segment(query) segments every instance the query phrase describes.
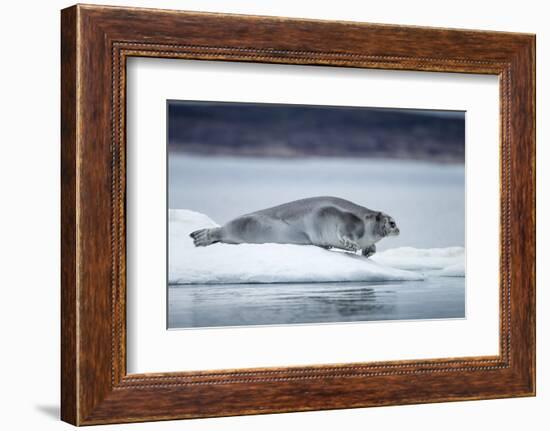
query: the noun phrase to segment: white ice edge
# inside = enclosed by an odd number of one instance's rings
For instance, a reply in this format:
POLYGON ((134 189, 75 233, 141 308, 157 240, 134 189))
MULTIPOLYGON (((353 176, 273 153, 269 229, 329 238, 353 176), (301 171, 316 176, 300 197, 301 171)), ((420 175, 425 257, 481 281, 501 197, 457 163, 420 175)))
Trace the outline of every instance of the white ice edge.
POLYGON ((381 252, 369 259, 350 253, 323 249, 318 247, 281 244, 242 244, 238 245, 218 244, 198 248, 194 246, 189 233, 200 228, 219 226, 206 215, 185 209, 171 210, 169 212, 169 270, 168 279, 170 284, 291 283, 320 282, 356 282, 407 281, 421 280, 428 276, 447 276, 464 277, 464 247, 456 247, 429 249, 418 249, 410 247, 402 247, 381 252))

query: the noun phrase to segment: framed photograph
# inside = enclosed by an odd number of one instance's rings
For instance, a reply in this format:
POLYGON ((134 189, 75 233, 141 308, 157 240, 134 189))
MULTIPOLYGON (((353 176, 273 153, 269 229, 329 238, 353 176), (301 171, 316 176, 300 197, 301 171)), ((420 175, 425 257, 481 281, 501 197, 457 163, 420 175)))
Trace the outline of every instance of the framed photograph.
POLYGON ((62 420, 82 425, 528 396, 535 395, 535 35, 81 5, 62 10, 61 44, 62 54, 62 338, 62 420))

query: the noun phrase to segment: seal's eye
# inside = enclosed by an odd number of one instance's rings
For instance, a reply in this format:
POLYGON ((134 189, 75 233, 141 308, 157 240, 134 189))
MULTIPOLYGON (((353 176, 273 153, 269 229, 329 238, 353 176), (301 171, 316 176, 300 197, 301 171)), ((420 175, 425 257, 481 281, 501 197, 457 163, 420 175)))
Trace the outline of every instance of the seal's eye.
POLYGON ((390 222, 390 227, 395 228, 396 225, 395 222, 391 221, 393 222, 390 222))

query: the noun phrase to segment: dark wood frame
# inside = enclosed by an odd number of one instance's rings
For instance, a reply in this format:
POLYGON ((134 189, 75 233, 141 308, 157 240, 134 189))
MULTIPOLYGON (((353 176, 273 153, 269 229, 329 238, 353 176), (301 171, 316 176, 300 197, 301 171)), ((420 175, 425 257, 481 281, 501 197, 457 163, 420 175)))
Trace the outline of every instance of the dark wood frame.
POLYGON ((61 125, 62 129, 62 234, 61 419, 77 425, 344 408, 535 395, 535 35, 276 18, 78 5, 62 11, 61 43, 62 55, 61 125), (128 56, 136 56, 429 71, 493 74, 500 76, 501 168, 500 352, 498 356, 373 363, 335 364, 320 366, 128 375, 126 371, 125 326, 125 66, 128 56))

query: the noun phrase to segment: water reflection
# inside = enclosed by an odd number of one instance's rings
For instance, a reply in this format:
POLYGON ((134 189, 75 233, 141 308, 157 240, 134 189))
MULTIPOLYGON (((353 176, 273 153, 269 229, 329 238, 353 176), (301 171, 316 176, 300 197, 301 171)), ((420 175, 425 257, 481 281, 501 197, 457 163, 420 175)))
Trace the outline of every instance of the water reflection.
POLYGON ((271 325, 388 320, 446 318, 463 318, 465 314, 464 298, 465 288, 464 278, 445 278, 441 277, 417 282, 352 283, 237 284, 215 285, 191 285, 169 286, 169 328, 184 328, 259 325, 271 325))

